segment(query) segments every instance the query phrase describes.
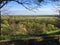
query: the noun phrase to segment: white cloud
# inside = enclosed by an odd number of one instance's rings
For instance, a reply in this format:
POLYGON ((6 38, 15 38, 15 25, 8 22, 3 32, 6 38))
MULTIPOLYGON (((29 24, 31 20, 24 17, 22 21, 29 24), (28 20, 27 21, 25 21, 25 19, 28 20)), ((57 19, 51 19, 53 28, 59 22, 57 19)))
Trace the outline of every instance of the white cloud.
POLYGON ((20 8, 12 8, 8 10, 11 11, 16 11, 27 10, 23 8, 24 9, 20 8))
POLYGON ((52 8, 38 8, 39 11, 52 11, 52 8))
POLYGON ((53 8, 38 8, 38 10, 33 10, 37 12, 35 13, 32 11, 30 11, 24 8, 18 8, 20 7, 16 8, 15 7, 8 9, 7 13, 8 12, 10 11, 10 14, 15 14, 13 15, 18 14, 37 14, 35 15, 40 14, 53 14, 54 13, 52 9, 53 8))
MULTIPOLYGON (((23 8, 10 8, 9 11, 27 11, 27 9, 23 8)), ((35 11, 52 11, 52 9, 50 8, 37 8, 39 9, 35 11)), ((34 8, 34 10, 35 10, 35 9, 34 8)))

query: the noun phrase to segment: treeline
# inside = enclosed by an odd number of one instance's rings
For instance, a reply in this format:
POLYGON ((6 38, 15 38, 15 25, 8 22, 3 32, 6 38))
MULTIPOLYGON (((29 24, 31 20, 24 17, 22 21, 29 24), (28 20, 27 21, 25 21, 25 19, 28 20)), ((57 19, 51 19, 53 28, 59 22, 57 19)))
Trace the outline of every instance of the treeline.
POLYGON ((15 38, 24 37, 35 36, 39 36, 45 34, 47 35, 48 33, 48 35, 53 34, 58 34, 56 33, 60 32, 60 19, 57 17, 42 17, 36 16, 38 17, 34 16, 1 16, 1 23, 0 21, 1 25, 1 34, 0 38, 3 39, 8 39, 15 38))

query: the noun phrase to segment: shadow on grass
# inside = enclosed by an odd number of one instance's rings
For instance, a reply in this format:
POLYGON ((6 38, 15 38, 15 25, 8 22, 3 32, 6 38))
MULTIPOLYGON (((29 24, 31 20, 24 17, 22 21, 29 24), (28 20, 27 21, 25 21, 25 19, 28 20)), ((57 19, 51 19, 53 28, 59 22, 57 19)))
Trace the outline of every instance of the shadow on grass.
POLYGON ((56 45, 60 45, 59 41, 57 39, 53 40, 55 39, 47 40, 49 39, 41 41, 37 41, 36 39, 30 39, 26 40, 22 39, 24 40, 14 40, 16 41, 13 40, 9 42, 2 43, 2 44, 0 42, 0 45, 56 45))

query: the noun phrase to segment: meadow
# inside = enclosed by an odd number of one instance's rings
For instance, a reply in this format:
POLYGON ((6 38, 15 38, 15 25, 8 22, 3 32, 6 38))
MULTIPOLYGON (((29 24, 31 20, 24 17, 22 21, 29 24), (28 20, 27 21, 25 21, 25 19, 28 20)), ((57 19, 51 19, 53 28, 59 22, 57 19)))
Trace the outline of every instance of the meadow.
POLYGON ((39 36, 43 35, 41 36, 48 35, 55 35, 60 34, 60 18, 56 16, 10 16, 6 15, 8 16, 1 16, 1 23, 0 21, 1 25, 1 34, 0 38, 1 40, 4 39, 10 39, 14 38, 27 37, 35 36, 39 36))

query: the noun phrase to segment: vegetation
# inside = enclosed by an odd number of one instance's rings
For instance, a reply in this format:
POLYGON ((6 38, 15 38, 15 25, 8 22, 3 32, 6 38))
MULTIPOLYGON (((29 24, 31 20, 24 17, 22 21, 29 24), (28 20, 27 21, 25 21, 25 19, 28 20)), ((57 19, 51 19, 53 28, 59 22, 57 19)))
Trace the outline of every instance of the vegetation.
POLYGON ((43 34, 47 35, 48 33, 48 35, 53 34, 58 34, 56 33, 60 32, 60 22, 59 24, 60 20, 58 17, 50 17, 46 16, 46 17, 41 16, 43 17, 37 16, 1 16, 1 34, 0 39, 9 39, 23 37, 36 36, 44 35, 43 34))

